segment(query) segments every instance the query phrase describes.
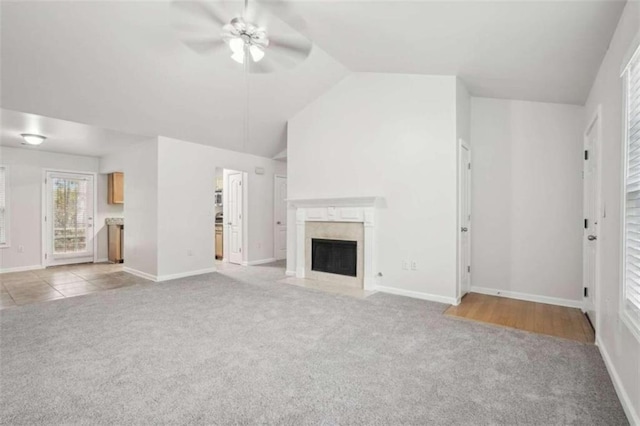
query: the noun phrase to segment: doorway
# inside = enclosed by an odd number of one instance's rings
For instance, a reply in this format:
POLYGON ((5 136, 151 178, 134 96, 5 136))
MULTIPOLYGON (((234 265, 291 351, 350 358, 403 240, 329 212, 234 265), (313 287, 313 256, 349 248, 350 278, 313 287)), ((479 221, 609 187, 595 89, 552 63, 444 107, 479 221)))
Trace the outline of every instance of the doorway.
POLYGON ((471 153, 469 145, 460 138, 459 145, 459 163, 458 167, 459 173, 459 226, 458 239, 459 251, 458 255, 459 261, 459 298, 470 292, 471 286, 471 153))
POLYGON ((274 218, 275 222, 274 227, 274 256, 276 260, 286 259, 287 249, 287 204, 286 200, 287 194, 287 180, 286 176, 275 175, 274 198, 274 218))
POLYGON ((596 319, 598 315, 596 311, 598 292, 599 255, 598 232, 601 208, 600 187, 601 118, 600 107, 586 129, 584 139, 583 191, 584 221, 583 246, 583 294, 584 310, 597 333, 596 319))
POLYGON ((85 173, 45 171, 44 190, 44 197, 43 256, 43 266, 50 266, 94 262, 95 242, 93 227, 94 223, 96 199, 95 174, 85 173))

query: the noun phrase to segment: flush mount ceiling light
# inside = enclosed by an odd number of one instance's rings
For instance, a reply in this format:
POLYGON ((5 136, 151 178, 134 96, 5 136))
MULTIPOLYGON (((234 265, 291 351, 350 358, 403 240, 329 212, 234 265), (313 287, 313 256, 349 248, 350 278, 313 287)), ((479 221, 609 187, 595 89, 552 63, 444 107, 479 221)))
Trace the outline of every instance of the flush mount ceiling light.
POLYGON ((21 134, 21 135, 24 140, 23 145, 31 145, 36 146, 41 144, 45 141, 46 137, 41 135, 33 134, 21 134))

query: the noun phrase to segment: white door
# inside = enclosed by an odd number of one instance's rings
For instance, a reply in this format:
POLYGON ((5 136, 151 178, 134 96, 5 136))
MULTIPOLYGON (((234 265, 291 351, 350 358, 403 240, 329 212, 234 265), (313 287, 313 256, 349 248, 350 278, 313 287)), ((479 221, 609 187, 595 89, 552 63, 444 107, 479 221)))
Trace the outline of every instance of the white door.
POLYGON ((600 177, 599 156, 600 147, 599 138, 600 119, 598 115, 588 129, 585 135, 585 145, 583 174, 584 202, 583 264, 583 287, 584 308, 594 328, 596 324, 596 285, 598 273, 598 234, 600 203, 599 189, 600 185, 599 181, 600 177))
POLYGON ((460 177, 459 188, 460 206, 459 215, 460 213, 459 222, 460 226, 459 233, 459 265, 460 295, 461 297, 470 291, 471 283, 471 157, 469 147, 461 141, 460 149, 459 168, 460 177))
POLYGON ((47 172, 45 180, 46 196, 45 228, 46 232, 45 245, 45 266, 90 262, 94 262, 94 232, 93 228, 94 210, 94 175, 75 173, 47 172))
POLYGON ((227 222, 229 231, 229 262, 237 264, 241 264, 243 260, 243 250, 242 246, 243 238, 243 180, 241 172, 228 174, 228 201, 229 205, 227 222))

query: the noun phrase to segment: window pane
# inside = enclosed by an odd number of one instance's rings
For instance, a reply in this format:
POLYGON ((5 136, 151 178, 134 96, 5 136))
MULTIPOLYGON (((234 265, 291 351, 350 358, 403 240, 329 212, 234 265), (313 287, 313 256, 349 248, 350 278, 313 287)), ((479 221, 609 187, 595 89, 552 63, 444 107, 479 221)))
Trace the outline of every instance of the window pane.
POLYGON ((634 62, 630 64, 625 77, 627 114, 626 133, 627 137, 626 146, 625 183, 626 193, 625 200, 625 238, 624 245, 625 253, 624 306, 626 311, 633 317, 637 318, 640 311, 640 58, 637 54, 634 62))
POLYGON ((58 254, 82 252, 86 250, 87 214, 87 181, 82 179, 62 178, 53 178, 53 190, 54 216, 53 220, 54 226, 54 253, 58 254))

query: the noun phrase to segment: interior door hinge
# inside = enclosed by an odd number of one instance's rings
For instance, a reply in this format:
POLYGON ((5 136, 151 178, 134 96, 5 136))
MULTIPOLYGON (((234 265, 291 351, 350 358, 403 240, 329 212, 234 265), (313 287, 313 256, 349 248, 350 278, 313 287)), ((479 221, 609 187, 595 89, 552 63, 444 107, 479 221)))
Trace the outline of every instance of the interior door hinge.
POLYGON ((242 248, 239 248, 239 252, 241 253, 242 252, 242 248))
POLYGON ((585 160, 589 160, 589 152, 590 151, 586 150, 584 152, 584 158, 585 160))
POLYGON ((46 261, 47 257, 48 259, 48 255, 46 252, 44 256, 46 261))
POLYGON ((586 287, 584 287, 584 296, 585 298, 588 297, 588 288, 586 287))
POLYGON ((584 229, 588 229, 588 225, 589 225, 588 219, 585 218, 584 221, 584 229))
POLYGON ((472 272, 471 271, 471 267, 470 264, 467 268, 468 273, 472 272))
POLYGON ((468 168, 470 171, 471 167, 471 163, 468 163, 468 168))

